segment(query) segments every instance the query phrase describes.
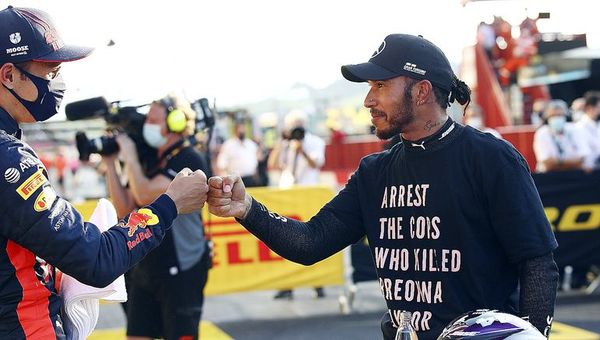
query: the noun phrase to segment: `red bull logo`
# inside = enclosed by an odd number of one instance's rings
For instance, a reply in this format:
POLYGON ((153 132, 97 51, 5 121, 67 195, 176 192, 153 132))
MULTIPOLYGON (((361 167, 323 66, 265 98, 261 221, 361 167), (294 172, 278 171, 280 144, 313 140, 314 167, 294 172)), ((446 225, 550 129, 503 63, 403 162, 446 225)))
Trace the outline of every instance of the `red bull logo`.
POLYGON ((125 224, 123 220, 120 224, 123 228, 128 228, 128 236, 132 238, 138 229, 145 228, 149 225, 156 225, 159 221, 157 216, 149 209, 145 208, 139 210, 136 212, 132 212, 128 217, 125 224))

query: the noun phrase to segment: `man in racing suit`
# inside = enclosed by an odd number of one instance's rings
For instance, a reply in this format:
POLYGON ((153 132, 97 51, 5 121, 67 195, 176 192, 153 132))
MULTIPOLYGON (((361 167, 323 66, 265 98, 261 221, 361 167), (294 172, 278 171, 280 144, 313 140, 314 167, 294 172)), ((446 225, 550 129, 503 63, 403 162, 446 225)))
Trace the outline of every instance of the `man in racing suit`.
POLYGON ((184 169, 176 176, 167 190, 149 205, 131 213, 106 232, 102 233, 92 224, 84 222, 80 214, 66 201, 58 197, 48 181, 46 170, 34 151, 20 139, 19 123, 42 121, 56 114, 65 90, 59 74, 61 62, 80 59, 88 55, 91 49, 64 45, 46 13, 33 9, 8 7, 0 12, 0 132, 0 171, 4 176, 0 180, 0 319, 0 339, 65 339, 65 333, 59 313, 61 304, 55 285, 55 267, 86 284, 99 287, 106 286, 158 245, 178 213, 190 212, 200 208, 205 202, 207 189, 205 173, 184 169))

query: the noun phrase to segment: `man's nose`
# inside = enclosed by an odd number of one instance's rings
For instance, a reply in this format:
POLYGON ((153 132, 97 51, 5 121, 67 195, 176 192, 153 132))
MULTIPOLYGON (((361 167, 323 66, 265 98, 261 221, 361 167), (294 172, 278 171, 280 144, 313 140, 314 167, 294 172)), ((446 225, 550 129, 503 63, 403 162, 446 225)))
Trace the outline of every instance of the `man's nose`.
POLYGON ((370 92, 369 92, 365 98, 364 101, 363 105, 367 108, 371 108, 376 106, 376 101, 374 97, 372 96, 370 92))

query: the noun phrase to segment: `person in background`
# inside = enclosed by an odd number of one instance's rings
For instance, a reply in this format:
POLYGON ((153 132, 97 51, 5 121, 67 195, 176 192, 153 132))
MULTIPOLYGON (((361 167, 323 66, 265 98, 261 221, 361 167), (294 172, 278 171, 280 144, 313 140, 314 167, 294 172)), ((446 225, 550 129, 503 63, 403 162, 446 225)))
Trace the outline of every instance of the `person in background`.
POLYGON ((583 167, 587 169, 594 169, 598 168, 598 163, 600 156, 600 132, 598 126, 597 120, 600 113, 600 92, 590 91, 585 94, 584 101, 583 114, 580 115, 580 119, 574 123, 574 132, 582 141, 589 151, 585 157, 583 163, 583 167))
POLYGON ((543 118, 545 109, 549 102, 549 100, 543 99, 539 99, 535 100, 532 106, 531 120, 531 124, 537 127, 541 126, 543 124, 544 120, 543 118))
POLYGON ((97 287, 105 287, 143 258, 161 243, 178 213, 186 213, 202 208, 208 191, 205 174, 200 171, 181 170, 172 181, 167 181, 165 185, 145 207, 124 213, 122 219, 107 231, 101 233, 97 226, 85 222, 80 213, 67 201, 59 196, 48 180, 47 170, 31 147, 21 140, 20 124, 45 121, 57 114, 66 89, 61 73, 63 63, 77 60, 87 56, 93 51, 89 48, 65 45, 48 14, 34 8, 19 8, 10 6, 0 11, 0 160, 4 177, 0 184, 1 199, 0 251, 0 339, 66 339, 70 329, 64 329, 61 314, 62 301, 57 290, 57 274, 59 270, 85 284, 97 287))
MULTIPOLYGON (((284 125, 283 138, 274 147, 269 157, 269 168, 281 170, 281 175, 279 183, 279 188, 289 188, 295 185, 315 185, 319 183, 319 179, 320 169, 323 165, 325 161, 325 144, 324 140, 317 136, 312 134, 306 130, 306 115, 299 111, 292 111, 284 118, 284 125)), ((289 289, 285 289, 276 293, 274 299, 293 299, 293 291, 289 289)), ((317 298, 323 298, 325 294, 323 287, 315 287, 315 294, 317 298)))
MULTIPOLYGON (((126 307, 128 340, 136 340, 156 338, 177 339, 197 339, 204 299, 204 290, 212 260, 210 247, 204 233, 204 228, 200 210, 180 215, 173 221, 173 228, 166 233, 164 242, 152 253, 147 256, 127 274, 128 298, 126 307)), ((108 190, 119 217, 129 210, 152 201, 165 187, 180 169, 187 168, 210 173, 205 157, 190 142, 188 137, 194 134, 195 113, 187 102, 174 96, 167 96, 152 103, 143 126, 143 138, 148 145, 156 149, 158 163, 150 169, 143 169, 135 144, 125 133, 116 136, 128 186, 122 186, 117 169, 117 154, 103 155, 106 171, 108 190)))
POLYGON ((584 97, 580 97, 573 100, 573 101, 570 108, 572 119, 573 122, 578 122, 584 114, 585 104, 586 104, 586 100, 584 97))
POLYGON ((494 129, 486 127, 484 123, 483 115, 480 107, 472 104, 465 109, 464 120, 466 125, 470 126, 480 131, 485 133, 489 133, 495 137, 500 139, 502 138, 499 132, 494 129))
POLYGON ((279 188, 288 188, 294 185, 315 185, 319 183, 319 179, 320 169, 325 162, 325 143, 323 139, 307 131, 306 126, 306 116, 303 112, 297 111, 292 111, 284 118, 284 126, 283 137, 274 147, 269 157, 269 168, 274 169, 281 170, 281 175, 279 183, 279 188))
POLYGON ((218 174, 231 173, 239 174, 246 186, 251 187, 261 186, 257 171, 258 169, 258 161, 261 156, 259 147, 255 142, 246 136, 246 126, 243 121, 236 121, 234 125, 234 135, 227 139, 222 145, 218 154, 216 164, 218 174))
POLYGON ((571 125, 567 123, 567 106, 565 102, 561 100, 552 100, 547 105, 544 112, 544 123, 536 131, 534 135, 533 147, 537 162, 537 172, 545 172, 571 170, 583 170, 585 165, 583 160, 588 156, 589 152, 588 147, 584 145, 573 129, 571 125))

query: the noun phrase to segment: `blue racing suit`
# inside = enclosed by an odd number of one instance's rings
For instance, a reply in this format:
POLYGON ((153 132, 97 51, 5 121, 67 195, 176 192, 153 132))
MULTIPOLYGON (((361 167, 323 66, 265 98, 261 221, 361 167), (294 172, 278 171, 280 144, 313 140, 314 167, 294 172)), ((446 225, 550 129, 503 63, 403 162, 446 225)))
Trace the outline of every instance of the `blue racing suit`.
POLYGON ((31 148, 19 139, 20 131, 17 124, 8 113, 0 109, 0 339, 60 339, 64 337, 60 315, 61 300, 55 287, 55 267, 85 284, 98 287, 106 286, 142 258, 160 243, 177 213, 175 204, 168 196, 163 194, 148 206, 133 212, 103 234, 94 224, 84 222, 81 215, 67 201, 58 197, 48 181, 45 167, 31 148))

